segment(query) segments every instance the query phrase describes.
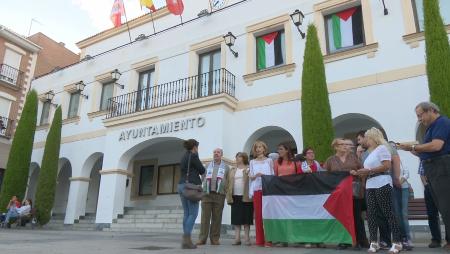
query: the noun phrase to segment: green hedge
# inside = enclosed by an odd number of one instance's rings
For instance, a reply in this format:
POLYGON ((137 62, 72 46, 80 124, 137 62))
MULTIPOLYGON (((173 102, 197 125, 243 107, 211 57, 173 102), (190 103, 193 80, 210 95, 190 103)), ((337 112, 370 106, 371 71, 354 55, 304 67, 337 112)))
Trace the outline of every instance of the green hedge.
POLYGON ((423 0, 424 7, 425 31, 426 57, 426 66, 430 96, 430 100, 440 106, 441 112, 445 115, 450 116, 450 49, 448 36, 440 13, 439 2, 436 0, 423 0))
POLYGON ((312 24, 308 26, 304 57, 302 78, 301 101, 302 123, 303 143, 303 147, 311 147, 315 150, 316 160, 323 162, 334 152, 331 147, 331 143, 334 137, 334 132, 331 115, 323 58, 318 39, 316 27, 312 24))
POLYGON ((16 195, 19 199, 23 199, 26 191, 29 170, 36 126, 37 116, 37 107, 38 97, 37 92, 33 90, 28 93, 22 113, 15 132, 10 151, 2 186, 0 193, 0 211, 5 212, 6 207, 12 195, 16 195))
POLYGON ((37 221, 40 225, 44 225, 48 223, 51 217, 51 211, 53 207, 54 201, 58 167, 61 137, 62 117, 61 109, 59 106, 56 111, 46 140, 43 158, 38 180, 35 204, 37 221))

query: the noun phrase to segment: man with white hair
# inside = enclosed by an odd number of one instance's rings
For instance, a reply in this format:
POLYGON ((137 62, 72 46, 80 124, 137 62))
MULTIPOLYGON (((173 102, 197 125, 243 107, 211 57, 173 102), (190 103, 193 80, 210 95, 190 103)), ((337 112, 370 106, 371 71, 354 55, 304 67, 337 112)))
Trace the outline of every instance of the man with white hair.
POLYGON ((219 241, 221 228, 223 207, 224 208, 226 186, 228 181, 228 176, 229 166, 225 164, 222 159, 223 155, 223 150, 220 148, 216 148, 213 152, 213 161, 208 166, 205 173, 202 185, 203 186, 203 190, 206 194, 202 199, 201 206, 202 210, 201 215, 201 224, 199 238, 197 245, 205 245, 209 234, 210 237, 211 245, 220 245, 219 241))
MULTIPOLYGON (((415 109, 418 121, 427 128, 423 144, 413 145, 402 144, 398 146, 404 150, 409 151, 420 157, 425 172, 426 182, 431 186, 431 193, 439 211, 441 213, 445 226, 446 232, 450 232, 450 198, 447 197, 450 192, 450 119, 440 114, 439 108, 436 104, 429 102, 422 102, 417 105, 415 109)), ((445 249, 450 250, 450 244, 448 241, 445 249)))

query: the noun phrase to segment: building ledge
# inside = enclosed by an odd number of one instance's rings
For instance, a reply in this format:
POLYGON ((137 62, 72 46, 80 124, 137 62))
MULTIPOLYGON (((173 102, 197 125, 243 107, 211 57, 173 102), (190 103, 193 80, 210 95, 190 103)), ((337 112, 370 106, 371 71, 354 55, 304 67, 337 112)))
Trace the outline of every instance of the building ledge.
POLYGON ((80 116, 76 116, 74 117, 68 118, 63 120, 62 123, 63 125, 73 123, 78 123, 80 120, 80 116))
POLYGON ((91 119, 91 122, 93 118, 95 118, 109 114, 108 113, 108 111, 106 110, 101 110, 99 111, 91 112, 87 114, 87 115, 90 121, 91 119))
POLYGON ((19 91, 20 89, 20 87, 16 85, 15 84, 5 80, 5 79, 0 78, 0 84, 4 87, 11 89, 15 91, 19 91))
MULTIPOLYGON (((425 40, 425 36, 424 32, 419 32, 415 33, 409 34, 403 36, 403 41, 411 47, 409 48, 415 48, 419 47, 421 41, 425 40)), ((450 34, 450 25, 447 25, 446 28, 447 33, 450 34)))
POLYGON ((238 101, 233 97, 227 94, 223 93, 221 94, 215 95, 194 100, 169 105, 162 107, 155 108, 150 110, 142 111, 131 114, 125 115, 103 120, 105 127, 110 127, 118 125, 126 124, 132 122, 164 116, 170 115, 182 112, 187 112, 191 110, 200 109, 204 110, 210 107, 213 107, 218 105, 222 106, 227 109, 234 112, 237 107, 238 101))
POLYGON ((247 74, 243 76, 244 81, 250 86, 253 84, 253 81, 273 76, 282 74, 286 74, 287 77, 290 77, 295 70, 296 66, 295 62, 290 64, 287 64, 267 69, 253 73, 247 74))
POLYGON ((355 48, 340 52, 329 54, 324 56, 324 63, 328 63, 345 59, 350 58, 357 56, 364 55, 366 54, 368 58, 371 58, 375 56, 375 53, 378 49, 378 43, 373 43, 371 44, 355 48))

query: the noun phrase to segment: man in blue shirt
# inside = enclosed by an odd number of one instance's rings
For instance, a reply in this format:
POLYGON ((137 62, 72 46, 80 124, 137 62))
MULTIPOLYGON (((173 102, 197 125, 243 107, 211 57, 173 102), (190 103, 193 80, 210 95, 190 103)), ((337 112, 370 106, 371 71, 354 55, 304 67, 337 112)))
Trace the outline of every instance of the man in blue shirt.
MULTIPOLYGON (((430 102, 422 102, 417 105, 415 109, 419 122, 426 126, 427 130, 425 135, 423 144, 415 145, 407 145, 403 144, 399 146, 402 150, 410 151, 420 157, 423 164, 425 176, 428 183, 431 187, 433 198, 437 205, 438 209, 442 216, 445 226, 446 232, 450 232, 450 199, 447 194, 450 193, 450 119, 445 116, 440 115, 438 106, 430 102)), ((447 241, 446 249, 450 250, 450 243, 447 241)))

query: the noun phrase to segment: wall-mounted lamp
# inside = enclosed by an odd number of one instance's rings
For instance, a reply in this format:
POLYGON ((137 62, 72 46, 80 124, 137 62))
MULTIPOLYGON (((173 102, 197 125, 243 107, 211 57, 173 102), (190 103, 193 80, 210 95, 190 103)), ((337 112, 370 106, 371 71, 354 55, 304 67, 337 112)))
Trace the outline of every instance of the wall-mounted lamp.
POLYGON ((74 85, 76 85, 76 89, 80 94, 80 96, 85 97, 83 98, 88 99, 88 95, 83 94, 82 92, 84 89, 86 85, 85 85, 83 81, 79 81, 79 82, 74 85))
POLYGON ((54 90, 52 90, 48 91, 46 94, 45 92, 45 96, 46 102, 47 102, 56 107, 59 105, 52 103, 53 97, 54 99, 55 93, 52 91, 54 90))
POLYGON ((144 34, 141 34, 137 37, 136 37, 135 41, 140 41, 145 39, 148 37, 144 34))
POLYGON ((200 19, 200 17, 205 17, 210 15, 211 13, 206 9, 201 10, 197 15, 200 19))
POLYGON ((385 2, 386 1, 382 0, 382 2, 384 10, 384 15, 388 15, 388 9, 386 7, 385 2))
POLYGON ((227 34, 223 36, 225 43, 229 48, 232 53, 235 57, 238 57, 238 52, 235 52, 231 47, 234 45, 236 38, 231 32, 228 32, 227 34))
POLYGON ((112 81, 122 89, 124 89, 124 85, 122 85, 118 83, 117 84, 117 80, 119 80, 121 76, 121 73, 117 70, 119 69, 116 69, 111 72, 111 77, 112 81))
POLYGON ((304 18, 304 14, 300 11, 297 8, 290 16, 294 24, 297 28, 299 32, 303 39, 306 37, 305 33, 300 30, 300 27, 303 23, 304 18))

